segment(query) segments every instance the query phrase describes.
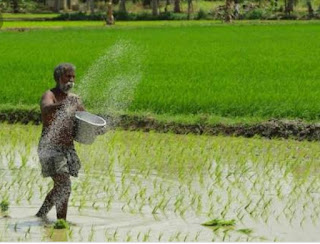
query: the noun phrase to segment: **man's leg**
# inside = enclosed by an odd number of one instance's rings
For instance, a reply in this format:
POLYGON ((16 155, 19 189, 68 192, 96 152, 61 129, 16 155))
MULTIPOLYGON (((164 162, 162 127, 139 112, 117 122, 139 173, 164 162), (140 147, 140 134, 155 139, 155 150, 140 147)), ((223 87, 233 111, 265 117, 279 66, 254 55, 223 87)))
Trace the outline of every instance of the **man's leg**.
POLYGON ((68 203, 71 192, 71 184, 70 175, 68 174, 60 174, 55 178, 55 182, 59 190, 59 194, 57 198, 59 200, 55 201, 55 202, 57 214, 57 219, 62 219, 66 220, 68 207, 68 203))
POLYGON ((36 215, 36 216, 41 217, 45 217, 55 204, 56 206, 57 214, 57 218, 60 219, 65 219, 66 221, 67 210, 69 197, 71 193, 71 183, 69 174, 58 174, 52 177, 52 178, 54 182, 54 186, 52 190, 50 191, 46 197, 44 202, 40 209, 36 215))
MULTIPOLYGON (((41 207, 37 213, 36 216, 39 217, 45 217, 52 208, 54 205, 54 199, 57 194, 57 191, 55 183, 54 186, 50 192, 47 195, 41 207)), ((53 177, 52 178, 54 181, 53 177)))

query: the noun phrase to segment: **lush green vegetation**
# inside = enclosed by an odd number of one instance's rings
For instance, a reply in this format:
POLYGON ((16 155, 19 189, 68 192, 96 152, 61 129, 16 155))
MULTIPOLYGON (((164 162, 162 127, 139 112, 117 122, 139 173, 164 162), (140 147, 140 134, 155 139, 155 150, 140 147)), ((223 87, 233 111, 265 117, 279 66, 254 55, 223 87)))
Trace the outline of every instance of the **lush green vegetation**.
POLYGON ((320 209, 318 201, 318 192, 320 188, 320 181, 317 173, 320 161, 319 143, 305 141, 253 139, 240 138, 166 134, 118 131, 110 131, 106 134, 97 138, 92 146, 75 144, 82 163, 79 178, 72 178, 72 191, 69 207, 69 219, 73 224, 64 232, 54 229, 55 211, 51 211, 48 217, 52 229, 43 227, 40 221, 32 217, 52 185, 51 178, 42 178, 36 150, 41 130, 41 126, 29 126, 0 124, 0 176, 2 180, 0 187, 0 199, 6 199, 10 207, 9 212, 10 218, 0 220, 0 241, 50 241, 59 239, 61 241, 159 241, 263 241, 314 241, 319 240, 319 223, 320 209), (209 227, 201 226, 208 221, 209 227))
MULTIPOLYGON (((190 14, 190 19, 195 19, 199 18, 206 19, 218 19, 223 18, 221 8, 225 5, 226 1, 217 0, 213 1, 199 0, 195 1, 177 0, 163 0, 157 1, 157 7, 158 13, 154 15, 152 9, 152 0, 130 1, 113 0, 113 6, 114 14, 118 19, 134 20, 138 16, 145 20, 150 19, 149 15, 153 15, 154 19, 162 19, 156 16, 169 13, 176 15, 173 19, 187 18, 188 8, 188 3, 191 3, 190 14), (175 4, 181 7, 179 11, 174 9, 175 4), (120 5, 122 1, 125 5, 120 5), (123 14, 118 15, 119 11, 123 14)), ((10 19, 48 19, 70 14, 81 15, 79 19, 83 19, 82 14, 86 13, 87 17, 91 19, 95 15, 100 15, 106 13, 107 6, 105 1, 97 0, 93 0, 91 6, 84 1, 80 0, 76 5, 72 7, 66 4, 66 10, 60 4, 60 9, 56 9, 52 5, 51 7, 43 0, 36 1, 32 0, 27 0, 23 1, 15 0, 11 1, 7 0, 0 1, 0 11, 5 13, 3 18, 10 19), (8 12, 18 12, 14 14, 8 12), (16 8, 13 7, 16 2, 16 8)), ((237 7, 239 12, 237 16, 233 16, 237 19, 310 19, 314 18, 319 19, 319 0, 306 1, 292 0, 285 1, 285 0, 272 1, 256 0, 240 0, 237 7), (288 7, 293 9, 288 10, 288 7), (308 4, 312 11, 309 9, 308 4)), ((233 6, 233 11, 237 8, 233 6)))
POLYGON ((44 30, 20 32, 0 32, 1 40, 0 51, 2 55, 0 62, 2 69, 0 99, 1 106, 37 106, 42 93, 54 85, 52 74, 53 68, 60 62, 66 61, 74 63, 77 67, 77 92, 82 95, 88 108, 98 112, 106 112, 110 107, 114 110, 135 113, 164 114, 172 116, 191 115, 219 116, 228 117, 257 117, 261 118, 280 117, 318 119, 320 114, 319 87, 320 72, 318 68, 319 58, 315 53, 319 52, 317 42, 320 27, 316 22, 309 24, 297 24, 235 25, 222 25, 204 21, 199 23, 195 22, 181 22, 180 28, 165 26, 158 28, 151 27, 141 28, 111 28, 44 30))
POLYGON ((46 19, 49 18, 53 18, 59 16, 59 14, 57 13, 36 13, 38 14, 32 13, 3 13, 2 16, 5 19, 9 19, 7 20, 14 19, 40 19, 40 20, 44 18, 46 19))

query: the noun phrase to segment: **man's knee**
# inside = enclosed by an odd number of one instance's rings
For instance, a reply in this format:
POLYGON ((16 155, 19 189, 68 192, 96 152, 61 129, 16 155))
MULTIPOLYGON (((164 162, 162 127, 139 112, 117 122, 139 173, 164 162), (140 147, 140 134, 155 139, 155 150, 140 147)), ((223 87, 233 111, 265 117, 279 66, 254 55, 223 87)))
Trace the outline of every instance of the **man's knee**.
POLYGON ((60 192, 64 194, 64 196, 69 196, 71 193, 71 184, 70 175, 68 174, 58 174, 53 177, 54 183, 54 187, 60 192))

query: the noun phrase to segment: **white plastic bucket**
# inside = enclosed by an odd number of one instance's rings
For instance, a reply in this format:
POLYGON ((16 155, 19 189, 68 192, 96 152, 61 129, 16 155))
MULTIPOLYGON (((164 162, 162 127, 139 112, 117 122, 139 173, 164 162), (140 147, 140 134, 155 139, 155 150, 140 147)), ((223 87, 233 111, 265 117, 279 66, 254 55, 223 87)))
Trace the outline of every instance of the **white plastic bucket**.
POLYGON ((75 115, 76 122, 75 129, 75 135, 74 139, 78 142, 84 144, 92 144, 94 141, 97 135, 96 131, 102 127, 106 126, 106 121, 102 118, 98 116, 85 111, 77 111, 75 115))

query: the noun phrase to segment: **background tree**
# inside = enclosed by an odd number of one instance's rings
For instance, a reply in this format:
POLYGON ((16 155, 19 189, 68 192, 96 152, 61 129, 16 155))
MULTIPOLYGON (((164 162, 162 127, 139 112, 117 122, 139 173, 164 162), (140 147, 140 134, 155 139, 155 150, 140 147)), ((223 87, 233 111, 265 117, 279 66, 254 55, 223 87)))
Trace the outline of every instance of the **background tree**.
POLYGON ((107 17, 106 21, 107 25, 112 25, 114 24, 114 20, 113 11, 112 1, 110 0, 107 4, 107 17))
POLYGON ((11 4, 12 4, 13 13, 19 13, 19 0, 12 0, 11 4))
POLYGON ((90 13, 93 14, 94 14, 94 0, 87 0, 87 11, 90 10, 90 13))
POLYGON ((232 20, 232 0, 226 0, 225 7, 225 22, 231 22, 232 20))
POLYGON ((190 20, 190 16, 192 11, 193 11, 193 7, 192 0, 188 0, 187 3, 188 1, 188 8, 187 15, 187 19, 190 20))
POLYGON ((170 4, 170 0, 166 0, 165 11, 166 13, 168 11, 168 7, 171 3, 170 4))
POLYGON ((60 0, 55 0, 54 5, 54 12, 55 12, 59 13, 60 9, 60 0))
POLYGON ((68 9, 67 0, 63 0, 63 7, 64 11, 67 11, 68 9))
POLYGON ((126 9, 126 4, 125 0, 120 0, 119 3, 119 12, 126 13, 127 12, 126 9))
POLYGON ((290 16, 293 11, 294 4, 294 0, 285 0, 285 14, 289 16, 290 16))
POLYGON ((180 4, 180 0, 174 0, 174 13, 180 13, 181 11, 180 4))
POLYGON ((314 15, 314 10, 313 9, 311 0, 307 0, 308 14, 309 18, 312 18, 314 15))
POLYGON ((159 15, 158 6, 158 0, 151 0, 152 10, 152 15, 154 16, 158 16, 159 15))
POLYGON ((142 3, 144 7, 149 6, 151 5, 151 1, 149 0, 143 0, 142 3))

